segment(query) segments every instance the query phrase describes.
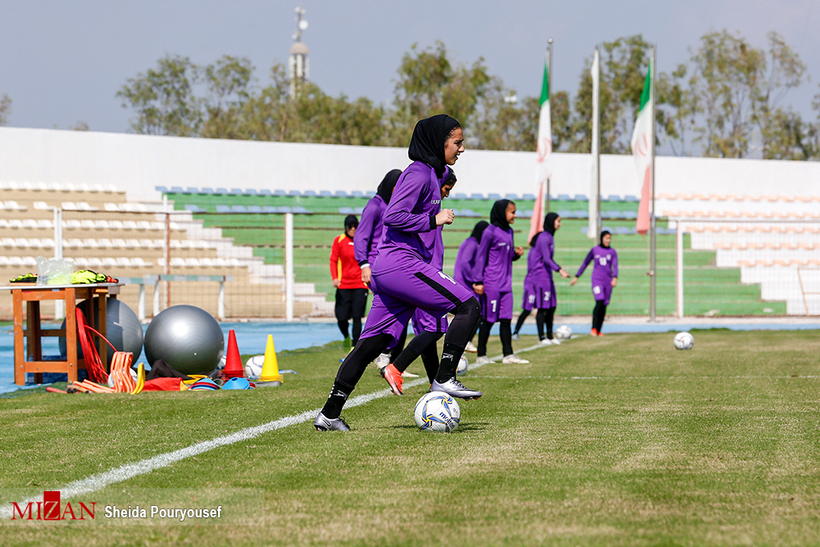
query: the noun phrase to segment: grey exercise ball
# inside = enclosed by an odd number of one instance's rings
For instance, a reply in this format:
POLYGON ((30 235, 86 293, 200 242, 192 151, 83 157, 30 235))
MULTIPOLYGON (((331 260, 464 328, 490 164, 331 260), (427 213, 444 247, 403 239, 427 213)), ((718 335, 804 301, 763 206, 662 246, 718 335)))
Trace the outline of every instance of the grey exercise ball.
POLYGON ((197 307, 188 305, 177 305, 163 310, 152 320, 145 332, 144 344, 146 359, 151 367, 160 358, 176 370, 185 374, 208 374, 216 368, 223 354, 224 336, 219 323, 207 312, 197 307))
MULTIPOLYGON (((106 305, 106 337, 118 351, 129 352, 133 353, 135 360, 139 358, 143 348, 143 328, 135 312, 124 303, 116 299, 108 298, 106 305)), ((84 300, 77 305, 78 309, 82 311, 88 324, 99 331, 99 322, 96 317, 94 324, 90 325, 90 307, 89 300, 84 300)), ((103 343, 95 333, 89 331, 91 340, 99 350, 103 343)), ((65 356, 67 346, 65 337, 60 337, 58 343, 61 354, 65 356)), ((107 344, 107 364, 110 365, 114 352, 107 344)), ((78 357, 83 357, 81 344, 78 339, 77 344, 78 357)), ((65 329, 65 320, 60 328, 65 329)), ((97 296, 93 301, 96 308, 97 296)))

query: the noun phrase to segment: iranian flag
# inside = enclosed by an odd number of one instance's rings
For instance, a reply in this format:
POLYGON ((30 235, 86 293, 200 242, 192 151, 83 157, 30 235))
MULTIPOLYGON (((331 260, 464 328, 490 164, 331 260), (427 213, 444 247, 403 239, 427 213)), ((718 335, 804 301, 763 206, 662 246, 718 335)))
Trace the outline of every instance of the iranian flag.
POLYGON ((635 124, 631 141, 632 152, 635 159, 641 192, 636 228, 638 233, 645 234, 650 230, 650 202, 652 198, 652 187, 653 175, 652 170, 654 151, 654 126, 652 117, 654 97, 652 96, 653 68, 650 63, 641 97, 640 109, 635 124))
POLYGON ((547 193, 547 182, 551 174, 550 158, 552 151, 551 124, 549 97, 549 52, 545 61, 540 99, 540 111, 537 144, 537 164, 536 175, 537 197, 531 219, 530 231, 527 242, 531 241, 532 237, 543 230, 544 206, 547 193))

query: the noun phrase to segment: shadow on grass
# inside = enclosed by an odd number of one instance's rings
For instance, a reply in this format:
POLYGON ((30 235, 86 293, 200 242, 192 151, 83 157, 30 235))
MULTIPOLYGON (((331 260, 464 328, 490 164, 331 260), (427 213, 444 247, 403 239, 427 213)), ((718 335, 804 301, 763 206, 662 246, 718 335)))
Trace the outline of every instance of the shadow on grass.
MULTIPOLYGON (((480 431, 486 429, 486 427, 490 425, 489 422, 469 422, 467 423, 461 422, 454 433, 461 431, 480 431)), ((400 430, 418 430, 418 427, 414 425, 395 425, 386 427, 383 429, 400 430)))

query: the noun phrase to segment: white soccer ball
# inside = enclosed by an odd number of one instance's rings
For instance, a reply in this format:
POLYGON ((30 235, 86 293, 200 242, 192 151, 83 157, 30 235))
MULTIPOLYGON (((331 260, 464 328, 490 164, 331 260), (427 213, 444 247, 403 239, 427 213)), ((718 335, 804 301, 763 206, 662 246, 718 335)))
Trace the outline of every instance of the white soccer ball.
POLYGON ((466 356, 462 354, 457 367, 457 375, 461 375, 467 372, 468 368, 468 361, 466 356))
POLYGON ((673 342, 675 347, 679 350, 687 350, 692 348, 694 344, 694 339, 692 335, 688 332, 681 332, 676 334, 673 342))
POLYGON ((248 378, 261 378, 265 355, 257 355, 252 357, 247 360, 244 367, 245 377, 248 378))
POLYGON ((442 432, 452 432, 457 428, 460 422, 460 407, 453 397, 443 392, 430 392, 422 396, 416 404, 414 411, 415 422, 419 428, 425 431, 442 432))
POLYGON ((570 339, 572 333, 572 329, 567 325, 562 325, 557 328, 555 332, 556 336, 560 340, 565 340, 570 339))

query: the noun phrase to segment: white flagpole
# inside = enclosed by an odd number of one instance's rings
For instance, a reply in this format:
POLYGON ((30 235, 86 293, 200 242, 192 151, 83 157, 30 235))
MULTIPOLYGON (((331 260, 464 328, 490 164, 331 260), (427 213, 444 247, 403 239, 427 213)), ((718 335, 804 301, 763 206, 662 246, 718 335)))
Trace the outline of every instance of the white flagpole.
MULTIPOLYGON (((552 49, 553 39, 549 38, 548 41, 547 70, 550 97, 552 94, 553 85, 552 60, 552 49)), ((546 184, 546 207, 544 211, 545 216, 550 210, 550 192, 551 172, 550 175, 547 179, 546 184)), ((551 125, 551 107, 552 103, 550 99, 550 127, 551 125)), ((550 129, 550 141, 552 140, 551 133, 551 126, 550 129)))
POLYGON ((650 51, 651 91, 652 108, 651 113, 650 136, 649 140, 651 164, 651 188, 650 223, 651 242, 650 253, 650 269, 652 273, 650 279, 650 321, 656 321, 656 279, 657 275, 656 262, 656 229, 655 206, 655 136, 656 92, 655 77, 656 71, 655 46, 653 45, 650 51))
POLYGON ((589 206, 588 237, 596 241, 601 228, 600 220, 601 216, 600 183, 600 118, 599 105, 600 83, 599 51, 596 46, 591 71, 593 89, 592 90, 592 140, 591 144, 592 176, 589 206))

